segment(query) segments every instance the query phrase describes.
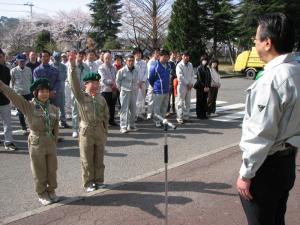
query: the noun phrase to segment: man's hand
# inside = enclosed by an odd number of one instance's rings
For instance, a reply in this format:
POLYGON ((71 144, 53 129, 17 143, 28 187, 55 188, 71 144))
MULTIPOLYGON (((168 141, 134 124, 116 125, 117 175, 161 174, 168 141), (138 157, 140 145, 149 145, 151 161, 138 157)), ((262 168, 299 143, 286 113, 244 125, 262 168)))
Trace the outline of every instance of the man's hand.
POLYGON ((71 51, 69 55, 69 62, 72 67, 76 66, 76 53, 73 51, 71 51))
POLYGON ((250 190, 251 180, 249 179, 243 179, 239 177, 238 177, 236 185, 237 185, 237 189, 240 195, 244 198, 248 200, 252 200, 253 198, 249 190, 250 190))
POLYGON ((187 87, 189 92, 192 88, 194 86, 192 84, 188 84, 187 87))

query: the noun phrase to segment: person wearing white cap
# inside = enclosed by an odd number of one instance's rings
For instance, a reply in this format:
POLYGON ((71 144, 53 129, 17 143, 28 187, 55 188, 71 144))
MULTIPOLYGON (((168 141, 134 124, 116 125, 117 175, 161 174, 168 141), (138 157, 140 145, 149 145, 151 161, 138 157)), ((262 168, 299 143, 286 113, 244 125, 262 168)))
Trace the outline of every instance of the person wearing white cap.
MULTIPOLYGON (((33 79, 32 78, 32 72, 30 68, 26 66, 25 67, 26 60, 26 56, 22 54, 17 54, 16 59, 18 66, 17 66, 11 70, 11 86, 16 93, 23 96, 27 101, 30 101, 33 97, 30 91, 30 87, 33 79)), ((27 134, 27 127, 23 113, 18 109, 18 115, 20 123, 21 126, 24 134, 27 134)))

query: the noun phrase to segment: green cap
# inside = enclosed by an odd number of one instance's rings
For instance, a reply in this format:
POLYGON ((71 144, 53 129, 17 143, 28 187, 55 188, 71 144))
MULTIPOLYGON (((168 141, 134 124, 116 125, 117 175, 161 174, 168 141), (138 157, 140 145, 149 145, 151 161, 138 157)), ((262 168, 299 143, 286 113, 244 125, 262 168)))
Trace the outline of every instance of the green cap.
POLYGON ((50 89, 50 81, 48 79, 44 78, 39 78, 37 79, 32 83, 30 87, 30 91, 32 92, 37 89, 44 88, 51 90, 50 89))
POLYGON ((98 73, 94 72, 89 72, 84 75, 83 80, 84 82, 97 80, 99 81, 101 77, 98 73))

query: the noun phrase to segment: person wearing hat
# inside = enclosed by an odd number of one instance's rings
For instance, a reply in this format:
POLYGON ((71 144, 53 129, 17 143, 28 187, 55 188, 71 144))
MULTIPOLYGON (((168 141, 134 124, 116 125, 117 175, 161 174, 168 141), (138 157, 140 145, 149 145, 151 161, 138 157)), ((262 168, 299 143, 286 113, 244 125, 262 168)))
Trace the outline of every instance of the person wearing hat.
MULTIPOLYGON (((151 66, 149 74, 149 84, 153 87, 154 115, 159 115, 164 118, 166 114, 168 105, 169 95, 169 84, 170 80, 171 68, 168 62, 169 58, 169 51, 165 50, 161 50, 159 60, 155 61, 157 62, 151 66)), ((161 122, 154 116, 155 126, 157 127, 161 127, 161 122)))
POLYGON ((107 139, 109 114, 106 101, 99 92, 99 81, 101 77, 98 73, 92 72, 86 73, 83 78, 85 91, 81 91, 80 82, 77 76, 76 63, 75 61, 76 55, 72 52, 69 57, 70 66, 68 69, 68 79, 70 83, 70 86, 76 100, 79 113, 81 119, 79 127, 79 140, 80 154, 82 174, 83 186, 87 192, 90 192, 103 187, 104 177, 104 171, 105 167, 104 162, 104 150, 107 139))
POLYGON ((30 131, 28 138, 28 145, 31 164, 31 168, 34 180, 35 188, 39 198, 39 202, 44 205, 48 205, 55 202, 59 201, 59 198, 55 195, 55 190, 57 187, 57 181, 56 177, 57 165, 56 145, 58 137, 58 125, 59 119, 58 110, 55 106, 50 104, 49 100, 50 90, 50 81, 44 78, 39 78, 32 83, 30 90, 33 94, 34 98, 32 101, 28 102, 24 97, 19 95, 13 90, 1 81, 0 82, 0 90, 6 97, 10 99, 15 106, 25 115, 30 131))
MULTIPOLYGON (((32 81, 32 72, 30 68, 26 66, 25 67, 26 60, 26 56, 22 54, 18 54, 16 57, 17 65, 16 67, 12 69, 10 73, 11 75, 11 86, 16 93, 22 96, 28 101, 32 99, 32 94, 30 90, 30 88, 32 81)), ((27 134, 27 127, 23 113, 18 109, 18 115, 20 123, 21 126, 24 133, 25 134, 27 134)))
POLYGON ((177 97, 177 123, 182 124, 189 119, 190 109, 191 95, 191 91, 193 86, 194 72, 192 63, 189 62, 189 53, 186 51, 182 53, 182 60, 178 64, 176 67, 176 72, 178 81, 177 92, 178 96, 177 97))
MULTIPOLYGON (((12 151, 17 150, 17 148, 13 142, 12 130, 11 121, 11 108, 9 99, 4 95, 0 92, 0 115, 3 122, 4 138, 5 139, 4 144, 5 149, 8 150, 12 151)), ((5 54, 0 48, 0 75, 1 73, 0 80, 3 82, 7 85, 9 85, 11 79, 10 72, 9 68, 6 66, 5 61, 5 54)))
POLYGON ((135 125, 136 113, 136 103, 138 91, 138 73, 134 66, 134 55, 126 55, 126 64, 123 68, 118 71, 116 81, 117 86, 120 91, 120 99, 121 103, 120 116, 120 132, 123 134, 129 131, 136 131, 137 129, 135 125))
POLYGON ((60 87, 56 93, 55 97, 53 100, 54 105, 56 105, 60 110, 60 127, 65 128, 69 128, 69 126, 66 121, 65 108, 65 82, 67 78, 67 67, 62 63, 61 62, 61 53, 56 51, 54 51, 52 55, 53 59, 53 63, 52 66, 56 68, 59 72, 60 87))

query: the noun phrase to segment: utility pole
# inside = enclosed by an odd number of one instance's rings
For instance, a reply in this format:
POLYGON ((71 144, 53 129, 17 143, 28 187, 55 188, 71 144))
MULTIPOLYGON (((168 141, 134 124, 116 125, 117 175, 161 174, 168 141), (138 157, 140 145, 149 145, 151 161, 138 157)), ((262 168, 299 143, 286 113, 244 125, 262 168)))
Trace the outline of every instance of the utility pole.
POLYGON ((30 15, 32 19, 32 17, 33 10, 32 9, 34 5, 33 6, 32 2, 28 2, 23 5, 25 6, 29 6, 30 8, 30 15))

